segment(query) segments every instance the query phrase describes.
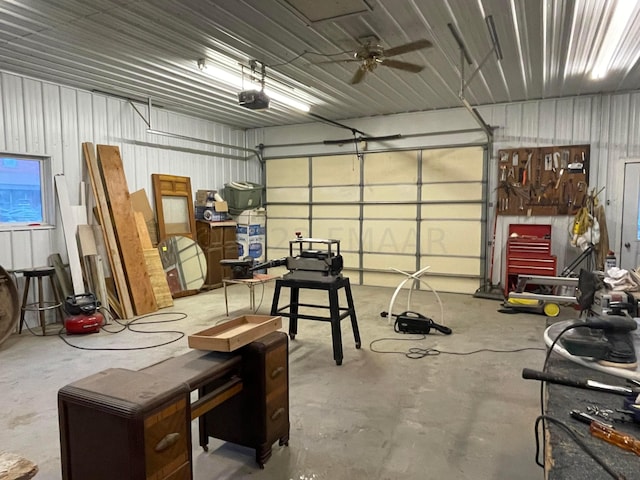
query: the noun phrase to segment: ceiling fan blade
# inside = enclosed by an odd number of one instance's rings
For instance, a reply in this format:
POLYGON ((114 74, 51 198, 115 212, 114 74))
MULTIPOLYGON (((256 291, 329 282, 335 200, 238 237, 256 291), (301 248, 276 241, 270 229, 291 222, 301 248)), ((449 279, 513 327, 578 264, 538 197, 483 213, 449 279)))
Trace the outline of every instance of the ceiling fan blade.
POLYGON ((350 82, 352 85, 360 83, 364 78, 366 71, 366 70, 362 65, 355 73, 350 82))
POLYGON ((384 49, 384 56, 387 57, 398 55, 421 49, 426 48, 432 47, 432 43, 425 39, 412 42, 402 45, 388 49, 384 49))
POLYGON ((391 60, 383 59, 380 63, 385 66, 393 68, 407 71, 417 73, 423 70, 424 66, 396 60, 391 60))

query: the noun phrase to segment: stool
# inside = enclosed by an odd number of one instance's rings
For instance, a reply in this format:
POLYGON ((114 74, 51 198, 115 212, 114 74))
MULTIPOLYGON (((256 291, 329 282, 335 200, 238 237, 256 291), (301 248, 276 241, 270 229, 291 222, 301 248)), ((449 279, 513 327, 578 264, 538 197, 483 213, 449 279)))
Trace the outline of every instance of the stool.
POLYGON ((349 315, 355 340, 356 349, 361 349, 361 342, 354 305, 352 297, 349 279, 345 277, 340 277, 328 282, 291 279, 284 278, 276 280, 275 288, 271 311, 271 315, 278 315, 289 318, 289 336, 293 341, 297 333, 297 319, 306 319, 331 322, 332 339, 334 358, 337 365, 341 365, 343 358, 341 327, 341 321, 349 315), (299 303, 299 289, 327 290, 329 298, 329 306, 299 303), (298 311, 300 306, 307 307, 329 309, 330 317, 323 317, 314 315, 302 314, 298 311), (279 298, 282 286, 290 288, 290 304, 278 309, 279 298), (347 308, 339 306, 338 292, 340 288, 344 288, 347 304, 347 308))
POLYGON ((20 316, 19 333, 21 333, 25 318, 25 311, 34 311, 38 312, 40 323, 42 330, 42 335, 46 335, 45 311, 56 309, 61 322, 64 322, 64 313, 59 292, 54 281, 55 269, 52 267, 36 267, 34 268, 16 270, 15 273, 22 273, 25 279, 25 283, 20 316), (27 303, 31 278, 37 279, 38 289, 38 297, 37 302, 27 303), (44 299, 43 284, 43 278, 48 278, 54 295, 55 301, 48 301, 44 299))

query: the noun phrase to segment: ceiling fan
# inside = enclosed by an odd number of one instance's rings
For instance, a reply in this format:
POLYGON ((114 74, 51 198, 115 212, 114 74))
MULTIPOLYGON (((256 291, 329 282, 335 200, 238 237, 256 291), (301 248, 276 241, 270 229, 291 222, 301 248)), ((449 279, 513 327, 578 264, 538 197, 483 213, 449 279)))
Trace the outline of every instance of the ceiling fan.
POLYGON ((421 49, 432 47, 432 43, 425 39, 418 40, 387 49, 383 48, 379 43, 379 39, 374 36, 368 36, 359 39, 360 46, 353 54, 353 58, 349 59, 330 61, 321 63, 352 62, 360 62, 360 66, 351 79, 350 84, 359 84, 364 78, 366 73, 375 70, 379 65, 401 70, 417 73, 423 70, 424 66, 416 64, 393 59, 389 58, 421 49))

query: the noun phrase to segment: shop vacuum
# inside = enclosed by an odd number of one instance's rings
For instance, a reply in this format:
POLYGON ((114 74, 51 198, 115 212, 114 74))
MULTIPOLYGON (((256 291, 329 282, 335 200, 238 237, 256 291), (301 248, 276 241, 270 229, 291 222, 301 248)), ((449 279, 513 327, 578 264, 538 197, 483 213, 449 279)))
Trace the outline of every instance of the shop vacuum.
POLYGON ((65 329, 68 334, 98 333, 104 322, 104 317, 98 310, 100 303, 92 292, 78 295, 70 295, 66 297, 64 305, 65 312, 69 315, 64 322, 65 329))

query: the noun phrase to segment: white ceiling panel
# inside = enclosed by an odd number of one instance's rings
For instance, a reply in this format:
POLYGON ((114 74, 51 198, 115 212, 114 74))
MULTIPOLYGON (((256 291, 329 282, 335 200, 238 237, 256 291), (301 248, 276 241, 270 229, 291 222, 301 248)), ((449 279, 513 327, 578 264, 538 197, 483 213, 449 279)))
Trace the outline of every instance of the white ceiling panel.
POLYGON ((157 106, 243 128, 300 123, 318 119, 272 101, 269 110, 255 111, 238 106, 238 88, 222 83, 197 68, 198 59, 205 58, 208 65, 216 65, 222 54, 238 72, 253 59, 265 64, 268 79, 284 85, 297 99, 309 103, 312 114, 336 121, 357 117, 448 108, 460 106, 461 74, 465 79, 464 98, 473 106, 544 98, 639 89, 640 10, 636 3, 611 55, 609 75, 595 81, 590 75, 605 42, 603 35, 613 20, 615 0, 359 0, 323 2, 302 1, 298 12, 290 0, 9 0, 0 2, 0 69, 67 85, 152 102, 157 106), (363 38, 373 36, 382 50, 425 39, 433 46, 395 56, 393 60, 425 66, 418 74, 380 64, 355 85, 349 83, 361 64, 353 58, 363 38), (500 62, 491 51, 492 44, 484 17, 492 15, 503 55, 500 62), (461 52, 447 24, 455 26, 474 64, 461 63, 461 52), (323 21, 308 21, 335 15, 346 15, 323 21))

